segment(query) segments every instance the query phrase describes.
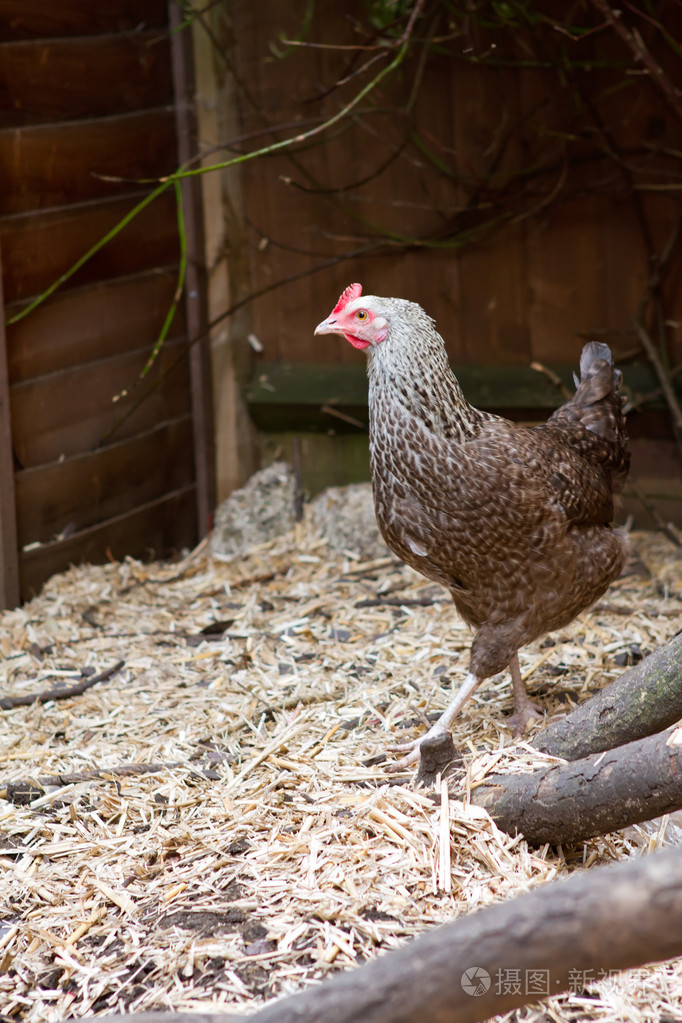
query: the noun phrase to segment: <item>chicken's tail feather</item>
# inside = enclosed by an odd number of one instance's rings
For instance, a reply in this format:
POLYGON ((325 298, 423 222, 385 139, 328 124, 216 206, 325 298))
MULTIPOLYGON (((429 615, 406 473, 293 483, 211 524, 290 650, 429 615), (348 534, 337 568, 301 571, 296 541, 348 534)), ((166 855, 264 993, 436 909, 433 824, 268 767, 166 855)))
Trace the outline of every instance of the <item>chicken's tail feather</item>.
POLYGON ((580 360, 580 377, 574 373, 574 380, 577 391, 573 399, 576 404, 585 405, 590 405, 604 398, 610 393, 619 394, 622 381, 622 373, 614 367, 612 355, 609 346, 602 342, 590 341, 583 348, 580 360))
POLYGON ((584 346, 580 360, 580 378, 575 374, 576 393, 550 417, 550 424, 571 434, 581 427, 588 431, 588 435, 577 433, 573 441, 587 456, 610 468, 614 489, 620 489, 625 478, 629 463, 624 415, 622 410, 623 400, 621 393, 622 373, 615 368, 609 346, 601 342, 591 341, 584 346), (595 439, 589 444, 587 439, 590 435, 595 439), (606 442, 602 448, 601 442, 606 442))
POLYGON ((605 439, 618 442, 624 434, 624 418, 622 412, 623 400, 621 394, 622 373, 615 368, 609 346, 601 342, 591 341, 584 346, 580 360, 580 377, 574 376, 576 392, 563 408, 572 413, 570 418, 579 420, 590 431, 605 439))

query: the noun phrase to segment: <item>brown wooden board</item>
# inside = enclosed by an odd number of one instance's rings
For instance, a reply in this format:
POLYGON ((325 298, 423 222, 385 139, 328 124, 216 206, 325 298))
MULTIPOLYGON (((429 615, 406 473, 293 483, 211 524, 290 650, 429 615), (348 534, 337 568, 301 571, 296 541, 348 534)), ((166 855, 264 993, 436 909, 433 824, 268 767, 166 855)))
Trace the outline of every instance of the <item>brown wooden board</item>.
MULTIPOLYGON (((202 537, 210 530, 216 501, 215 480, 215 443, 211 375, 211 346, 207 328, 208 319, 206 258, 201 181, 197 178, 185 178, 181 185, 187 255, 187 273, 184 297, 189 336, 198 339, 191 347, 189 354, 191 401, 194 430, 194 464, 196 472, 199 532, 202 537)), ((185 165, 197 155, 197 125, 193 109, 193 98, 195 94, 192 31, 182 27, 184 14, 179 6, 170 4, 170 24, 172 31, 172 59, 176 109, 178 164, 185 165)))
POLYGON ((66 530, 70 534, 121 514, 189 484, 194 481, 192 421, 190 415, 164 423, 146 432, 95 451, 73 456, 57 462, 17 472, 15 480, 17 511, 18 541, 21 548, 33 542, 47 543, 66 530))
MULTIPOLYGON (((21 588, 25 598, 48 576, 71 562, 156 553, 158 557, 197 540, 195 426, 191 407, 186 312, 181 302, 158 360, 142 383, 138 381, 176 293, 179 249, 175 194, 169 188, 27 317, 8 326, 4 409, 11 413, 10 480, 16 480, 16 496, 7 484, 2 491, 20 520, 12 554, 21 546, 21 588)), ((0 158, 4 186, 0 204, 0 237, 4 258, 3 275, 9 320, 63 276, 149 193, 138 179, 163 177, 177 166, 176 125, 167 0, 112 0, 104 5, 68 0, 52 5, 32 0, 0 0, 0 158)))
MULTIPOLYGON (((8 362, 10 382, 14 384, 39 376, 152 345, 157 338, 177 286, 177 267, 158 268, 135 275, 55 293, 52 297, 21 320, 7 327, 8 362)), ((180 303, 170 330, 171 339, 186 334, 184 306, 180 303)), ((25 303, 14 303, 5 310, 9 319, 22 308, 25 303)))
MULTIPOLYGON (((64 273, 127 214, 144 195, 136 198, 126 197, 49 211, 11 215, 0 220, 0 241, 3 253, 6 297, 8 302, 38 295, 64 273)), ((153 201, 71 278, 63 287, 72 287, 142 271, 157 266, 167 266, 178 258, 177 228, 174 193, 171 189, 153 201)))
POLYGON ((13 456, 12 449, 12 435, 6 350, 6 339, 4 327, 4 308, 2 298, 2 283, 0 279, 0 609, 14 606, 18 600, 19 588, 13 456))
POLYGON ((128 555, 149 559, 173 555, 196 542, 196 506, 194 486, 190 485, 152 502, 58 541, 20 553, 21 598, 25 600, 36 594, 46 579, 55 573, 82 562, 102 563, 111 558, 121 559, 128 555))
MULTIPOLYGON (((436 320, 453 362, 522 364, 532 360, 569 363, 577 358, 587 333, 607 338, 621 352, 637 343, 631 324, 646 285, 647 257, 634 213, 633 196, 589 113, 589 103, 608 117, 615 147, 623 151, 653 229, 654 249, 660 254, 676 225, 679 188, 680 125, 645 76, 624 79, 620 71, 592 69, 582 80, 585 102, 575 103, 576 93, 563 89, 555 67, 512 69, 500 62, 468 61, 464 45, 459 60, 431 53, 422 68, 408 62, 394 79, 386 79, 356 115, 298 149, 252 162, 242 177, 246 215, 252 231, 246 242, 254 290, 266 292, 251 305, 252 327, 269 360, 350 364, 357 354, 337 338, 313 338, 312 329, 329 312, 344 285, 360 280, 367 293, 417 300, 436 320), (411 87, 413 105, 404 121, 399 117, 411 87), (380 248, 368 255, 348 255, 375 242, 380 248), (409 136, 401 149, 401 124, 409 136)), ((301 24, 296 9, 267 0, 256 6, 246 0, 230 4, 231 36, 238 41, 231 54, 254 102, 240 106, 243 132, 261 132, 265 124, 282 126, 277 138, 293 133, 292 124, 332 115, 357 93, 351 76, 344 90, 334 85, 356 68, 361 55, 340 49, 282 48, 282 59, 273 60, 268 49, 271 39, 296 36, 301 24)), ((352 47, 356 41, 347 7, 318 5, 306 30, 306 42, 352 47)), ((682 260, 675 250, 665 288, 665 311, 672 349, 682 350, 682 260)), ((601 31, 573 48, 596 57, 610 34, 601 31)), ((481 20, 472 16, 467 45, 475 48, 481 20)), ((656 56, 665 66, 669 47, 652 37, 656 56)), ((619 64, 626 55, 614 36, 611 58, 619 64)), ((269 141, 263 134, 252 145, 269 141)))
POLYGON ((106 33, 142 30, 164 27, 167 19, 167 0, 111 0, 101 3, 90 0, 61 0, 57 3, 51 3, 44 0, 0 0, 0 42, 11 40, 84 36, 106 33))
POLYGON ((14 455, 20 468, 28 468, 92 450, 101 444, 121 440, 151 428, 159 422, 179 417, 189 411, 188 365, 183 341, 166 343, 152 371, 138 387, 133 386, 149 354, 149 349, 128 353, 14 385, 10 389, 14 455), (149 390, 148 396, 111 437, 110 430, 149 390), (177 359, 181 360, 159 385, 150 390, 151 386, 177 359), (111 399, 125 388, 132 390, 128 397, 114 403, 111 399))
POLYGON ((579 202, 569 203, 548 211, 528 228, 528 250, 529 272, 533 281, 529 317, 535 357, 543 362, 567 361, 573 353, 578 354, 581 346, 580 338, 576 337, 576 328, 586 332, 604 330, 609 324, 607 309, 606 266, 600 217, 604 202, 596 197, 583 197, 579 202))
POLYGON ((136 179, 156 178, 171 172, 176 166, 174 113, 171 107, 84 121, 6 129, 0 132, 0 165, 3 169, 3 188, 0 194, 0 214, 14 213, 102 198, 108 199, 121 193, 140 191, 140 186, 136 179), (103 175, 126 179, 120 182, 104 180, 103 175))
POLYGON ((90 118, 167 105, 172 102, 172 85, 167 34, 163 29, 136 33, 108 35, 69 39, 10 42, 0 44, 0 127, 90 118))
POLYGON ((514 364, 526 365, 532 360, 530 331, 527 319, 528 303, 528 287, 523 224, 512 224, 499 230, 493 238, 464 249, 457 260, 460 293, 459 316, 460 333, 458 350, 462 351, 464 360, 472 363, 483 362, 503 366, 514 364))

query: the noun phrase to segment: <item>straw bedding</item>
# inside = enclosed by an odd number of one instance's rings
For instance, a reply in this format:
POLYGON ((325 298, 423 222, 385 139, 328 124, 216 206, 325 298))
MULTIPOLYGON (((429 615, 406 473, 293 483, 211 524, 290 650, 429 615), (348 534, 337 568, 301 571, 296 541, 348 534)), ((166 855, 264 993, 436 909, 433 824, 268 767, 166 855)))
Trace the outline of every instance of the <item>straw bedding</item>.
MULTIPOLYGON (((486 813, 466 800, 471 786, 491 769, 527 770, 547 760, 525 743, 514 744, 505 722, 512 703, 506 675, 485 683, 456 724, 453 736, 466 768, 460 791, 415 789, 411 775, 387 776, 376 758, 394 740, 417 735, 466 671, 470 635, 443 592, 388 556, 364 562, 354 550, 335 553, 308 520, 285 535, 232 557, 215 556, 205 543, 181 562, 144 564, 134 561, 76 568, 52 579, 29 605, 0 615, 0 696, 32 693, 126 661, 120 673, 77 696, 0 713, 0 790, 10 797, 13 783, 32 783, 25 804, 0 801, 0 1015, 30 1023, 112 1012, 174 1009, 246 1012, 341 969, 351 968, 436 924, 592 865, 633 856, 682 837, 674 821, 668 818, 570 848, 533 850, 498 830, 486 813)), ((651 651, 680 628, 682 573, 672 544, 658 535, 635 534, 633 564, 597 607, 561 632, 522 651, 521 669, 532 678, 531 694, 555 715, 617 676, 628 659, 651 651)), ((602 979, 576 976, 575 991, 507 1018, 534 1020, 682 1020, 682 961, 602 979)))

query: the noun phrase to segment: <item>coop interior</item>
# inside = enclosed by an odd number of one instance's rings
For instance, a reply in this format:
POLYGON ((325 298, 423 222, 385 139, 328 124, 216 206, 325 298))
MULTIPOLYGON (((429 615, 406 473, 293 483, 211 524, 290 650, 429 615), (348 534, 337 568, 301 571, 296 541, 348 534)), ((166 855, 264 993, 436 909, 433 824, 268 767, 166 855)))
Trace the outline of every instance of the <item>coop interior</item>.
MULTIPOLYGON (((0 148, 6 173, 0 208, 3 325, 0 346, 0 1016, 7 1023, 44 1023, 151 1012, 176 1023, 195 1013, 256 1020, 317 1019, 305 999, 346 973, 357 977, 437 929, 572 879, 662 855, 682 846, 682 331, 680 212, 682 125, 679 12, 673 0, 648 5, 454 4, 440 0, 375 0, 344 5, 116 0, 102 7, 73 0, 6 0, 0 20, 0 148), (507 670, 483 681, 452 725, 453 755, 430 773, 396 765, 395 747, 428 731, 467 675, 475 630, 460 617, 446 588, 415 570, 386 545, 376 521, 370 480, 368 383, 365 354, 341 337, 314 334, 351 281, 367 294, 417 301, 435 321, 466 399, 476 408, 527 426, 543 424, 573 393, 582 348, 589 341, 607 342, 620 374, 631 456, 629 475, 615 503, 615 527, 630 540, 627 564, 609 588, 567 624, 521 647, 520 674, 541 715, 519 736, 511 726, 512 688, 507 670), (624 707, 618 740, 597 736, 579 757, 543 741, 560 722, 626 684, 641 681, 641 700, 624 707), (564 814, 538 796, 510 822, 490 795, 495 786, 566 777, 571 763, 584 764, 564 814), (647 799, 623 780, 639 765, 651 782, 647 799), (604 780, 613 786, 608 815, 589 799, 604 780), (530 823, 541 804, 545 831, 530 823)), ((556 1023, 682 1020, 682 940, 661 894, 661 944, 618 961, 591 949, 575 964, 560 953, 521 970, 512 933, 481 991, 476 947, 452 968, 459 1000, 447 1019, 556 1023)), ((361 1016, 332 1017, 390 1023, 371 999, 361 1016)))

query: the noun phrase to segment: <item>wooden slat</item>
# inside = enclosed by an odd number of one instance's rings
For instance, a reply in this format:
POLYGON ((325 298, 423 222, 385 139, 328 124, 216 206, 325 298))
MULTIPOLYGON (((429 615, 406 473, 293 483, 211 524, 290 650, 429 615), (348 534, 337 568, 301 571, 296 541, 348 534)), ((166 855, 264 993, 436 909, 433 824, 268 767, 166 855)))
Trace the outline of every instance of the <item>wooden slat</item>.
MULTIPOLYGON (((380 230, 452 244, 452 249, 388 249, 377 259, 350 258, 268 293, 251 303, 249 328, 262 340, 269 360, 349 362, 355 353, 336 338, 313 339, 313 325, 328 313, 345 284, 358 280, 368 293, 415 299, 436 319, 453 362, 522 364, 532 359, 568 363, 580 352, 581 334, 600 329, 623 350, 637 343, 631 326, 650 271, 631 197, 612 158, 596 159, 600 133, 578 138, 593 114, 607 126, 615 149, 626 155, 636 190, 646 183, 657 191, 637 191, 639 205, 644 205, 656 253, 663 252, 674 226, 675 168, 669 154, 680 149, 678 125, 664 111, 659 93, 644 81, 629 88, 616 67, 624 52, 610 53, 602 70, 606 35, 602 32, 580 43, 584 57, 602 55, 581 79, 585 105, 578 112, 570 88, 553 87, 554 69, 496 67, 497 61, 441 60, 431 55, 414 79, 410 142, 400 150, 401 118, 384 118, 384 110, 401 106, 410 90, 409 74, 383 82, 381 110, 366 112, 354 127, 348 121, 320 146, 310 145, 295 164, 286 152, 251 164, 242 178, 246 218, 261 237, 248 238, 252 291, 263 290, 350 252, 364 240, 380 241, 380 230), (391 165, 383 166, 390 148, 397 156, 391 165), (477 235, 487 221, 491 233, 477 235)), ((233 54, 240 76, 247 81, 255 102, 241 111, 243 132, 260 129, 264 112, 274 124, 310 117, 312 96, 319 116, 332 112, 319 83, 329 86, 344 72, 333 64, 344 52, 320 48, 312 61, 305 48, 290 48, 286 60, 268 60, 269 25, 290 31, 294 8, 266 0, 257 5, 244 2, 229 4, 229 32, 240 41, 233 54)), ((316 5, 307 41, 352 44, 352 28, 341 5, 316 5)), ((682 248, 677 247, 667 268, 665 306, 671 354, 682 351, 680 268, 682 248)), ((652 37, 656 59, 665 63, 670 49, 652 37)), ((242 255, 231 261, 239 274, 242 255)))
POLYGON ((66 530, 72 533, 95 525, 192 483, 194 478, 192 424, 190 416, 184 416, 124 441, 90 452, 17 473, 15 482, 19 547, 36 542, 47 543, 66 530))
POLYGON ((5 320, 2 296, 2 280, 0 274, 0 609, 15 606, 19 599, 19 585, 17 539, 11 421, 4 321, 5 320))
MULTIPOLYGON (((248 338, 252 332, 251 309, 248 303, 226 320, 221 320, 211 332, 211 367, 213 380, 216 483, 216 502, 222 501, 235 489, 242 486, 260 465, 258 435, 248 415, 243 390, 250 377, 254 354, 248 338)), ((207 282, 208 317, 212 321, 251 291, 251 273, 248 260, 253 228, 246 220, 242 176, 233 169, 220 173, 206 174, 201 177, 204 210, 205 262, 211 269, 207 282), (215 216, 216 210, 222 210, 222 216, 215 216)), ((219 4, 204 11, 203 22, 210 32, 194 32, 195 114, 198 121, 197 137, 201 139, 228 138, 242 130, 239 121, 241 88, 233 75, 216 74, 213 38, 232 38, 233 5, 219 4)), ((203 162, 208 165, 214 159, 209 153, 203 162)))
POLYGON ((3 0, 0 4, 0 41, 45 38, 68 37, 159 28, 165 26, 167 13, 165 0, 144 0, 143 5, 137 0, 107 0, 101 3, 90 0, 61 0, 57 3, 51 3, 44 0, 3 0))
POLYGON ((186 355, 122 425, 113 438, 108 436, 109 431, 147 390, 152 382, 184 351, 184 342, 166 343, 152 372, 127 398, 112 404, 112 397, 126 388, 132 388, 149 354, 149 349, 125 354, 12 386, 10 392, 14 452, 21 468, 28 468, 95 449, 100 443, 124 439, 151 428, 159 422, 179 417, 189 411, 188 369, 186 355))
POLYGON ((321 364, 261 362, 257 364, 246 399, 251 407, 275 405, 295 405, 318 406, 322 404, 367 407, 367 375, 364 357, 355 364, 331 366, 321 364))
POLYGON ((36 594, 46 579, 55 573, 67 569, 71 564, 84 562, 101 563, 111 558, 118 559, 131 555, 146 559, 168 556, 196 543, 196 513, 194 487, 190 486, 64 539, 21 553, 20 560, 21 597, 25 600, 36 594))
MULTIPOLYGON (((90 285, 57 293, 23 319, 7 327, 9 377, 12 384, 144 347, 155 342, 172 301, 177 283, 177 267, 150 270, 138 275, 90 285)), ((176 338, 185 334, 184 307, 180 303, 169 337, 176 338)), ((25 303, 14 303, 5 309, 9 319, 23 307, 25 303)))
POLYGON ((95 36, 85 38, 12 42, 0 44, 0 127, 96 117, 167 105, 173 101, 168 40, 163 29, 149 32, 95 36))
POLYGON ((369 481, 370 474, 368 441, 365 434, 353 433, 329 435, 321 432, 296 433, 291 431, 269 433, 259 432, 262 465, 268 465, 275 460, 282 460, 294 465, 294 459, 298 459, 300 466, 300 486, 307 495, 314 496, 327 487, 342 486, 369 481))
POLYGON ((161 109, 84 121, 6 129, 0 132, 0 165, 3 169, 3 188, 0 192, 0 214, 22 212, 95 199, 108 199, 119 194, 140 191, 135 179, 156 178, 171 172, 176 165, 174 116, 171 108, 161 109), (119 183, 103 180, 102 175, 126 179, 119 183))
MULTIPOLYGON (((21 590, 26 597, 48 576, 76 561, 154 552, 160 556, 196 540, 196 491, 185 311, 179 311, 157 363, 143 384, 135 385, 176 291, 178 248, 175 199, 171 189, 132 222, 44 304, 8 330, 9 397, 15 462, 21 545, 40 544, 21 553, 21 590), (114 404, 111 398, 127 387, 131 394, 114 404)), ((0 237, 6 256, 4 279, 10 316, 52 284, 119 222, 145 193, 135 178, 163 176, 177 164, 167 0, 114 0, 104 5, 68 0, 51 5, 34 0, 0 0, 0 163, 4 170, 0 212, 0 237), (111 183, 101 179, 106 175, 128 180, 111 183)))
POLYGON ((584 195, 579 198, 548 209, 528 233, 527 252, 529 278, 532 282, 528 318, 531 331, 533 357, 543 362, 565 360, 573 352, 577 358, 581 347, 580 333, 586 334, 606 329, 631 329, 640 292, 631 296, 630 282, 623 288, 619 319, 613 319, 614 306, 609 311, 607 285, 608 275, 605 255, 602 220, 611 218, 613 209, 603 197, 584 195))
POLYGON ((482 361, 497 365, 526 364, 532 360, 530 349, 530 333, 527 321, 528 293, 523 225, 518 223, 503 227, 491 239, 463 249, 458 258, 460 343, 461 360, 474 363, 482 361))
MULTIPOLYGON (((123 218, 135 205, 136 199, 127 197, 95 203, 87 203, 54 211, 11 215, 0 220, 0 237, 5 265, 5 292, 7 303, 39 294, 72 265, 123 218)), ((146 270, 156 266, 166 266, 178 258, 177 231, 174 194, 170 189, 147 207, 118 235, 96 254, 64 287, 70 287, 146 270)))
MULTIPOLYGON (((189 355, 191 396, 194 431, 194 448, 197 489, 199 533, 202 537, 212 526, 212 517, 215 504, 215 447, 211 377, 211 358, 207 306, 207 279, 201 184, 197 177, 183 180, 181 185, 188 259, 185 299, 188 333, 193 342, 189 355)), ((172 59, 175 96, 178 149, 178 165, 184 165, 197 154, 197 126, 193 108, 195 95, 191 28, 182 29, 183 11, 174 1, 170 0, 169 12, 172 35, 172 59)))
MULTIPOLYGON (((357 419, 365 425, 367 421, 367 384, 365 364, 363 360, 352 366, 302 363, 259 363, 246 396, 252 416, 258 428, 265 430, 308 429, 334 429, 337 433, 355 429, 352 424, 321 411, 325 405, 357 419)), ((544 375, 525 366, 454 365, 453 369, 468 400, 476 407, 498 411, 545 411, 558 407, 562 400, 559 391, 544 375)), ((623 370, 624 384, 633 394, 645 395, 657 389, 657 381, 651 367, 645 364, 624 366, 623 370)), ((569 389, 573 390, 573 366, 550 365, 550 369, 558 375, 569 389)), ((682 379, 678 378, 677 387, 682 395, 682 379)))

